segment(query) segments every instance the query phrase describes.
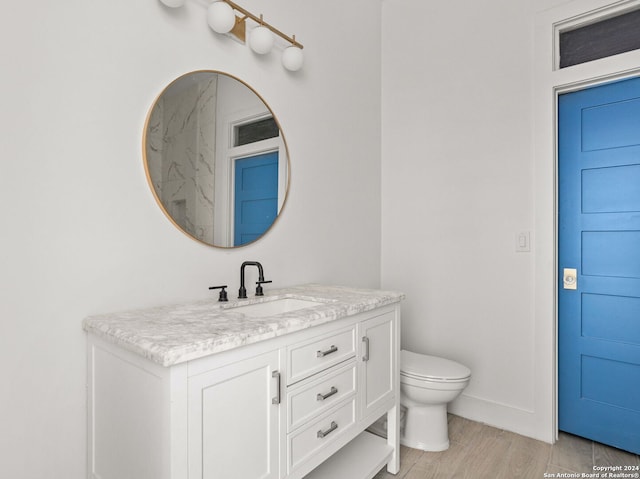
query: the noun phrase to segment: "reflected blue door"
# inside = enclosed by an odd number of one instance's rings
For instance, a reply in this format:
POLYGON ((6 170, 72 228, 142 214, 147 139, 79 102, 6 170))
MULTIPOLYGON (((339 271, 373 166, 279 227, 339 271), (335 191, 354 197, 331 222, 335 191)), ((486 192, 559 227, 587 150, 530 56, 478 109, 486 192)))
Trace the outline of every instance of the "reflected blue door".
POLYGON ((559 181, 559 231, 558 342, 559 426, 561 430, 640 454, 640 79, 631 79, 561 95, 559 101, 558 177, 559 181), (577 268, 577 289, 564 289, 563 284, 563 268, 577 268))
POLYGON ((235 160, 234 211, 234 246, 242 245, 256 240, 270 227, 277 217, 278 197, 278 151, 235 160))

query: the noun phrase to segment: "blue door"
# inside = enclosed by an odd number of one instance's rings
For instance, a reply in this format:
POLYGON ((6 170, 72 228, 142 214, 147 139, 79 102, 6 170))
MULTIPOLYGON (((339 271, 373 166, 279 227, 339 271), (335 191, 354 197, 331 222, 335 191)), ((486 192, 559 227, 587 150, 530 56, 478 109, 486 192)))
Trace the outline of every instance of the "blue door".
POLYGON ((277 217, 278 199, 278 151, 235 160, 234 214, 234 246, 242 245, 256 240, 270 227, 277 217))
POLYGON ((564 95, 559 100, 558 174, 559 178, 559 229, 558 344, 559 426, 561 430, 640 454, 640 78, 611 83, 564 95))

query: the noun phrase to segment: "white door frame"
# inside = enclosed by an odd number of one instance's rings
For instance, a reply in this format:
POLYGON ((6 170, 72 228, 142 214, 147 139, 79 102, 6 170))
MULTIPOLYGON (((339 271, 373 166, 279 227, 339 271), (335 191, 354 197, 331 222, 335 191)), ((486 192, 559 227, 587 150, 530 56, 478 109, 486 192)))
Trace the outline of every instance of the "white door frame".
POLYGON ((551 443, 558 438, 557 404, 557 192, 557 98, 559 94, 580 89, 607 81, 640 75, 640 51, 634 51, 558 70, 557 37, 560 30, 640 6, 640 0, 576 0, 549 10, 537 13, 535 18, 533 75, 534 79, 533 105, 534 119, 534 149, 535 233, 534 237, 535 265, 535 373, 535 408, 549 426, 545 435, 551 443))

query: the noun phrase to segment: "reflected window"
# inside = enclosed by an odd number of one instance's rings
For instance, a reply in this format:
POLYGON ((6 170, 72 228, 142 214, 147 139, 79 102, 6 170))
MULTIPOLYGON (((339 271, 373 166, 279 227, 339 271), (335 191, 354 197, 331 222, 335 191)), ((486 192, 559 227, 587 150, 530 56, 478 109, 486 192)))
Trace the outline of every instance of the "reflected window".
POLYGON ((241 146, 272 138, 275 138, 279 136, 279 128, 274 118, 270 117, 240 125, 234 126, 234 146, 241 146))

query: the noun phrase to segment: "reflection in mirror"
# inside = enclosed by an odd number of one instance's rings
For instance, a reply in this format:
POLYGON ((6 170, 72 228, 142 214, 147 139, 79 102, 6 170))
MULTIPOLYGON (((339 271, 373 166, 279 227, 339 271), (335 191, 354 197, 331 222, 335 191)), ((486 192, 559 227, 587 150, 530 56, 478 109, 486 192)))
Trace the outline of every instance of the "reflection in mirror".
POLYGON ((288 189, 289 161, 284 137, 272 112, 258 94, 240 80, 217 71, 197 71, 179 77, 160 94, 149 113, 145 127, 143 151, 147 176, 156 199, 165 213, 177 227, 190 236, 209 245, 223 247, 241 246, 259 239, 273 224, 282 210, 288 189))

